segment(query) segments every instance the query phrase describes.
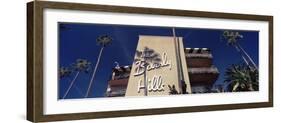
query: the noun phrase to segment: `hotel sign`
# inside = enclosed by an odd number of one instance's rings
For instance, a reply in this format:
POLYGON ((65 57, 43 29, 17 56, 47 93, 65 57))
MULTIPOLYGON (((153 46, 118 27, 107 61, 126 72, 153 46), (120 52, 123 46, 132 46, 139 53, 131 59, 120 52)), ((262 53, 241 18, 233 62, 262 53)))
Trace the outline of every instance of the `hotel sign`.
POLYGON ((173 37, 163 36, 139 36, 138 46, 137 46, 135 58, 132 68, 126 92, 126 96, 132 96, 155 95, 170 95, 172 86, 176 91, 181 92, 181 86, 180 82, 184 81, 187 86, 187 91, 191 92, 188 74, 183 46, 182 42, 182 38, 178 38, 178 50, 175 41, 173 37), (178 61, 177 62, 177 55, 181 54, 183 55, 178 56, 181 60, 183 64, 180 66, 178 61), (179 77, 181 71, 185 77, 179 77), (176 52, 181 50, 181 53, 176 52))

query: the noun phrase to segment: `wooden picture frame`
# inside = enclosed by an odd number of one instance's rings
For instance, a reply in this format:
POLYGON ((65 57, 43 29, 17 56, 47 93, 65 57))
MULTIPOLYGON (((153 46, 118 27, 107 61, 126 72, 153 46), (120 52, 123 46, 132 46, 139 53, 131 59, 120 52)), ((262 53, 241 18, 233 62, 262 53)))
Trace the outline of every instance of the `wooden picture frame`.
POLYGON ((27 120, 34 122, 46 122, 53 121, 72 120, 89 119, 100 118, 117 117, 132 116, 149 115, 164 114, 177 113, 194 112, 238 109, 252 108, 269 107, 273 107, 273 16, 239 14, 225 13, 209 12, 163 9, 147 8, 133 7, 117 6, 101 5, 87 4, 73 3, 53 2, 39 1, 35 1, 27 3, 27 120), (268 100, 269 101, 261 102, 231 104, 204 105, 206 106, 189 106, 171 107, 147 109, 126 110, 116 111, 87 112, 60 114, 44 114, 44 86, 43 81, 44 77, 44 33, 43 29, 44 21, 44 11, 47 9, 71 10, 86 11, 109 12, 117 13, 140 14, 153 16, 157 15, 181 17, 210 18, 237 20, 244 20, 259 21, 268 23, 268 54, 268 100))

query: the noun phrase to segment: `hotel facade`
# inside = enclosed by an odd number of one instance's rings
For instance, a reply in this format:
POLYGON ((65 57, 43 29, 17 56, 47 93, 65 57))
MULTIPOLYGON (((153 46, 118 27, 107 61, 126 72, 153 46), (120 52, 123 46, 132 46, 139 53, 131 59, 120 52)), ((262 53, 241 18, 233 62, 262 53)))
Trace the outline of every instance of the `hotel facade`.
POLYGON ((160 95, 181 94, 204 93, 208 93, 215 81, 217 80, 219 73, 218 69, 212 64, 213 57, 209 48, 184 48, 183 43, 183 38, 174 36, 154 36, 140 35, 139 38, 135 56, 132 65, 123 65, 121 66, 117 65, 112 69, 112 73, 109 81, 108 82, 108 87, 106 93, 106 97, 131 96, 156 96, 160 95))

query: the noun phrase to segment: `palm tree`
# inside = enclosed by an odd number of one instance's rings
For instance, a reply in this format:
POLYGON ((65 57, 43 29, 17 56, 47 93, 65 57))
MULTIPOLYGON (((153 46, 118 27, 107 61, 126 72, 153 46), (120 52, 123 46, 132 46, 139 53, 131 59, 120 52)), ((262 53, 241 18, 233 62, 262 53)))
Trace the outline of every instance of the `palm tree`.
POLYGON ((244 64, 239 64, 241 65, 233 65, 230 67, 226 69, 225 78, 225 82, 228 86, 228 87, 232 92, 241 91, 258 91, 259 87, 258 80, 258 70, 250 70, 250 68, 244 64))
POLYGON ((217 84, 213 86, 215 87, 209 90, 212 92, 215 93, 220 93, 225 92, 225 84, 217 84))
POLYGON ((71 70, 67 67, 61 67, 59 70, 59 75, 60 79, 65 77, 69 77, 72 72, 72 70, 71 70))
POLYGON ((103 52, 104 48, 110 44, 111 44, 112 40, 112 38, 110 36, 106 35, 102 35, 98 37, 96 41, 99 46, 100 44, 101 48, 99 54, 94 70, 91 78, 89 84, 87 91, 85 95, 85 99, 86 98, 88 97, 91 90, 91 89, 93 82, 93 81, 95 77, 96 73, 101 57, 101 56, 103 52))
MULTIPOLYGON (((69 87, 68 88, 63 97, 64 100, 73 86, 77 78, 81 72, 83 72, 88 73, 90 70, 91 63, 88 61, 84 59, 77 59, 76 61, 72 66, 75 72, 76 71, 77 71, 74 77, 70 83, 69 87)), ((63 69, 59 71, 64 71, 63 69)))
POLYGON ((253 70, 257 70, 258 69, 257 66, 252 59, 248 54, 241 46, 238 41, 238 40, 243 38, 243 35, 239 34, 239 32, 228 31, 224 31, 223 33, 223 37, 227 42, 227 44, 232 46, 235 47, 235 48, 239 53, 242 57, 242 58, 244 61, 248 66, 249 67, 253 70), (255 68, 252 68, 253 67, 255 68))
POLYGON ((175 85, 170 86, 172 85, 168 85, 169 89, 169 94, 173 95, 178 94, 180 93, 176 90, 175 85))
POLYGON ((147 70, 147 65, 148 67, 149 63, 159 63, 161 60, 160 55, 154 51, 154 50, 147 47, 144 47, 143 51, 138 51, 137 49, 136 53, 137 59, 136 57, 135 62, 140 61, 141 61, 142 65, 143 63, 144 69, 144 74, 143 72, 144 76, 144 95, 147 96, 147 84, 146 80, 147 80, 146 74, 147 70))

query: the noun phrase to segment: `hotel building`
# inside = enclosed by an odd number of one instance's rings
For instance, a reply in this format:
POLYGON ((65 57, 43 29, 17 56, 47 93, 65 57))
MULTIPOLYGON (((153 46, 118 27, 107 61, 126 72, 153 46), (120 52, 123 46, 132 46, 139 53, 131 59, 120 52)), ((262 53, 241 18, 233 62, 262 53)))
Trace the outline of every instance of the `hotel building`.
MULTIPOLYGON (((205 48, 186 48, 185 51, 186 59, 189 59, 187 63, 188 68, 188 72, 191 85, 192 93, 203 93, 210 92, 210 90, 214 83, 217 79, 219 74, 218 70, 212 63, 213 56, 212 55, 209 49, 205 48)), ((131 69, 131 66, 123 66, 119 67, 119 66, 112 69, 112 76, 110 80, 109 81, 107 92, 107 96, 111 97, 120 96, 125 96, 125 94, 128 82, 131 69)))
POLYGON ((185 52, 188 69, 189 77, 191 85, 192 91, 192 93, 203 93, 210 92, 211 89, 214 83, 217 79, 219 75, 219 72, 217 68, 213 65, 212 60, 213 62, 213 57, 211 53, 210 49, 206 48, 185 48, 185 52))
POLYGON ((112 69, 112 73, 110 78, 111 78, 108 82, 108 87, 106 92, 106 96, 109 97, 125 96, 126 91, 128 83, 129 76, 131 71, 131 66, 121 66, 120 68, 118 64, 117 66, 112 69))
MULTIPOLYGON (((134 62, 133 65, 125 66, 120 66, 118 65, 112 69, 111 77, 108 83, 108 87, 106 92, 106 96, 110 97, 125 96, 134 96, 165 95, 181 93, 183 94, 198 93, 205 93, 209 92, 212 86, 217 79, 219 74, 218 69, 212 64, 213 57, 209 48, 183 48, 182 37, 156 36, 140 36, 139 41, 136 52, 143 51, 149 47, 151 52, 155 52, 162 61, 158 62, 146 63, 147 67, 141 67, 145 63, 143 59, 140 63, 134 62), (146 82, 144 82, 144 78, 146 78, 146 82), (141 66, 142 61, 144 62, 141 66), (161 44, 161 47, 158 46, 161 44)), ((138 59, 137 54, 134 59, 138 59)))

